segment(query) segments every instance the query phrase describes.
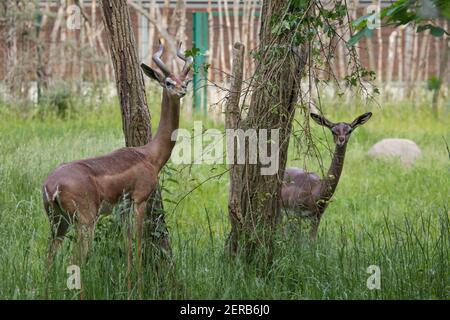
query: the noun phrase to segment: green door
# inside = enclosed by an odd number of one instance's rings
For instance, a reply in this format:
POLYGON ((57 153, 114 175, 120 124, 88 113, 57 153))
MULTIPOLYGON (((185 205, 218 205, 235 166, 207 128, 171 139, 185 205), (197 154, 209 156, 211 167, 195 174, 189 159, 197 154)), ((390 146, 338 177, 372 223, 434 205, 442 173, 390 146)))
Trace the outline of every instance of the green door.
POLYGON ((201 51, 195 56, 195 72, 193 77, 194 97, 194 107, 195 111, 200 112, 207 113, 207 79, 204 67, 208 62, 206 54, 208 50, 208 12, 193 12, 193 45, 201 51))

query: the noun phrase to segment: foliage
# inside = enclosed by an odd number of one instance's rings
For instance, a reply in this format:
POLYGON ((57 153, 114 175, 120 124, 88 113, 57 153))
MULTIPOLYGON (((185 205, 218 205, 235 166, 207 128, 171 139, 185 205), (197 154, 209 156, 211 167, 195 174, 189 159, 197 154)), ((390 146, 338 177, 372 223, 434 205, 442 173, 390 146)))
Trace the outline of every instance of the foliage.
POLYGON ((194 58, 200 54, 200 49, 195 46, 195 44, 192 45, 194 46, 190 49, 185 50, 185 56, 188 57, 192 57, 194 58))
MULTIPOLYGON (((348 8, 345 1, 336 1, 325 4, 320 1, 312 1, 299 0, 289 2, 295 9, 292 13, 286 14, 282 17, 272 16, 272 32, 289 34, 292 38, 292 46, 296 46, 308 44, 310 48, 309 52, 308 73, 315 83, 323 82, 329 85, 329 80, 337 82, 339 81, 333 71, 333 66, 336 55, 336 48, 333 43, 340 41, 344 41, 348 36, 352 36, 351 22, 349 17, 348 8), (324 81, 323 77, 317 77, 318 70, 328 70, 329 74, 325 76, 329 79, 324 81), (306 14, 309 10, 313 14, 306 14)), ((372 82, 375 78, 375 73, 363 67, 360 63, 358 56, 352 47, 348 45, 345 49, 344 55, 349 58, 347 63, 348 71, 347 75, 344 77, 346 88, 355 89, 359 89, 360 94, 371 97, 371 94, 379 92, 376 88, 370 92, 363 83, 364 81, 372 82)))
POLYGON ((428 78, 427 85, 427 89, 430 90, 438 90, 440 87, 442 83, 442 79, 439 78, 435 76, 434 76, 429 79, 428 78))
POLYGON ((445 29, 435 24, 437 18, 442 17, 450 18, 450 2, 443 0, 397 0, 389 6, 381 9, 381 12, 374 12, 364 16, 360 17, 354 21, 354 25, 358 32, 347 42, 350 46, 354 45, 364 37, 371 37, 374 29, 373 21, 379 19, 383 21, 385 26, 394 25, 396 26, 413 24, 417 26, 416 30, 418 33, 426 30, 430 30, 430 34, 436 37, 440 37, 445 34, 450 35, 445 29))
POLYGON ((71 98, 73 93, 68 85, 64 83, 59 83, 46 90, 39 103, 39 109, 38 113, 41 117, 45 117, 46 114, 53 113, 58 117, 62 119, 66 119, 68 112, 72 109, 73 103, 71 98))

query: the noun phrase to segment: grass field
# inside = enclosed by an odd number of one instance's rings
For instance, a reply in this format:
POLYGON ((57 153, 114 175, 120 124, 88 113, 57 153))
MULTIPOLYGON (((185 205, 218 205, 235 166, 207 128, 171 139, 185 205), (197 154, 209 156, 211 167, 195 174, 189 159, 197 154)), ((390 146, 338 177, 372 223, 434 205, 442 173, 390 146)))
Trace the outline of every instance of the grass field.
MULTIPOLYGON (((448 199, 450 194, 449 163, 445 140, 450 141, 450 120, 434 120, 426 107, 413 107, 404 103, 370 108, 359 106, 335 108, 335 104, 326 106, 326 114, 331 120, 348 121, 369 109, 375 113, 372 119, 353 134, 349 143, 343 174, 333 201, 322 219, 318 240, 315 244, 308 241, 307 230, 294 221, 277 238, 274 263, 267 273, 262 274, 238 261, 230 262, 223 251, 224 240, 229 230, 227 211, 228 174, 220 175, 226 168, 221 165, 169 166, 164 179, 164 198, 176 266, 174 274, 167 272, 167 276, 155 277, 152 268, 145 269, 145 299, 185 298, 206 299, 450 299, 450 231, 448 199), (422 149, 423 155, 412 168, 403 168, 398 161, 384 162, 367 158, 366 153, 372 144, 385 137, 412 138, 422 149), (381 290, 369 290, 366 285, 369 265, 378 265, 381 271, 381 290)), ((0 110, 0 299, 43 299, 46 248, 49 235, 49 225, 41 203, 41 182, 59 163, 102 154, 123 146, 119 107, 113 104, 94 107, 88 104, 64 121, 53 116, 17 117, 4 105, 0 110)), ((82 270, 86 299, 127 299, 127 283, 124 233, 115 213, 100 219, 87 264, 82 270)), ((59 253, 51 280, 50 299, 78 299, 77 292, 66 289, 66 267, 71 264, 74 241, 72 232, 59 253)), ((289 165, 302 167, 305 163, 294 152, 296 145, 292 144, 289 165)), ((311 124, 318 139, 331 141, 330 134, 311 124)), ((224 128, 222 124, 205 119, 204 128, 224 128)), ((182 127, 192 128, 192 116, 183 116, 182 127)), ((153 124, 157 124, 158 105, 152 101, 153 124)), ((331 158, 325 148, 320 147, 326 167, 331 158)), ((310 158, 307 169, 317 169, 317 165, 310 158)), ((134 287, 133 298, 138 298, 134 287)))

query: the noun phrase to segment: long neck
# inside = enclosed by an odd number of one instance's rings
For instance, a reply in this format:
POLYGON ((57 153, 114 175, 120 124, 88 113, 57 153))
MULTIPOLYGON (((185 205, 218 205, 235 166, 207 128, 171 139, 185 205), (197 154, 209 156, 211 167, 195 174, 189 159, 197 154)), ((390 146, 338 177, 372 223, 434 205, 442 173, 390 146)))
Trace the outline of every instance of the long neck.
POLYGON ((320 199, 326 202, 331 199, 334 193, 339 181, 343 167, 347 144, 341 147, 337 145, 336 146, 331 164, 326 177, 323 178, 321 190, 320 194, 320 199))
POLYGON ((161 115, 157 131, 152 140, 148 144, 144 146, 148 160, 154 164, 157 167, 158 171, 166 164, 170 157, 176 141, 172 141, 172 133, 179 128, 180 98, 174 95, 169 94, 167 90, 164 87, 161 106, 161 115))

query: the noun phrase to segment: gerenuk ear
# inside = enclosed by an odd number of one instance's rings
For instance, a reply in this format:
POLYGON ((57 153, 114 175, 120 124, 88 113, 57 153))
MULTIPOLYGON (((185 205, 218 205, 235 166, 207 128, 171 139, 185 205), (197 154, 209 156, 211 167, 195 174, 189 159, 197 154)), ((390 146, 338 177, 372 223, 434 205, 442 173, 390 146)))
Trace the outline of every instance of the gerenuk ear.
POLYGON ((144 74, 148 76, 150 78, 157 81, 157 82, 162 83, 164 79, 164 77, 157 71, 153 69, 147 65, 143 63, 141 63, 141 69, 143 70, 144 74))
POLYGON ((325 118, 325 117, 318 115, 314 113, 311 113, 310 115, 313 120, 320 125, 323 126, 327 127, 331 129, 334 125, 334 123, 333 123, 325 118))
POLYGON ((361 115, 354 120, 350 125, 352 128, 356 128, 356 127, 365 123, 371 118, 372 114, 371 112, 364 113, 366 114, 361 115))

